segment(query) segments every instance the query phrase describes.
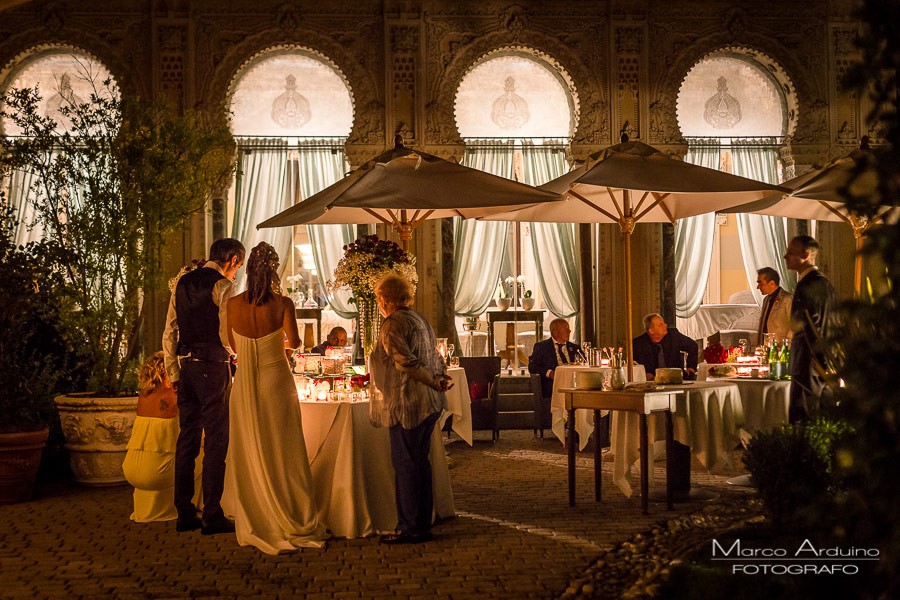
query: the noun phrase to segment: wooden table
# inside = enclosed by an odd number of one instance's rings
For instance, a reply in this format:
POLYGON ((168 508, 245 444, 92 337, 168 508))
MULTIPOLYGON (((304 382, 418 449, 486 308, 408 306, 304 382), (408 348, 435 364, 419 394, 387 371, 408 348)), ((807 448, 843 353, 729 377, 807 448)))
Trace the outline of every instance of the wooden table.
MULTIPOLYGON (((647 416, 653 412, 664 412, 666 419, 666 450, 667 464, 666 491, 667 509, 672 510, 673 504, 672 483, 673 479, 671 475, 672 461, 668 459, 674 447, 672 412, 677 394, 683 394, 681 390, 640 391, 634 390, 604 391, 575 388, 564 388, 559 391, 565 395, 565 408, 567 412, 567 437, 569 506, 575 506, 575 409, 593 409, 595 430, 599 430, 601 410, 636 412, 640 418, 640 446, 641 502, 642 514, 648 514, 649 478, 649 450, 647 416)), ((595 501, 601 501, 601 479, 602 465, 600 444, 595 442, 594 449, 595 501)))
POLYGON ((529 311, 519 310, 510 310, 506 311, 488 311, 485 313, 488 324, 487 356, 494 356, 495 330, 495 322, 513 322, 515 327, 515 323, 522 322, 535 322, 535 342, 541 341, 543 333, 544 310, 533 310, 529 311))

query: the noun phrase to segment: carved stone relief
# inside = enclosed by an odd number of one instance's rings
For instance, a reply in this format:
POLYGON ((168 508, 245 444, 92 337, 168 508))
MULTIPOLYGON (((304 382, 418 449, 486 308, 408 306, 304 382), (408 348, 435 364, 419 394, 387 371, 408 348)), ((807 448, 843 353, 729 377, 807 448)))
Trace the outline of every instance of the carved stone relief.
POLYGON ((849 67, 859 60, 859 54, 854 42, 858 32, 857 27, 839 26, 833 26, 830 32, 830 36, 833 68, 830 74, 830 84, 832 98, 831 113, 831 128, 835 136, 834 142, 839 145, 855 146, 860 136, 859 99, 857 91, 852 88, 844 87, 843 80, 849 67))
POLYGON ((387 127, 402 134, 405 144, 415 145, 419 128, 417 105, 417 73, 419 69, 419 31, 418 27, 402 25, 389 26, 390 43, 388 47, 390 51, 387 61, 390 66, 391 119, 387 127))

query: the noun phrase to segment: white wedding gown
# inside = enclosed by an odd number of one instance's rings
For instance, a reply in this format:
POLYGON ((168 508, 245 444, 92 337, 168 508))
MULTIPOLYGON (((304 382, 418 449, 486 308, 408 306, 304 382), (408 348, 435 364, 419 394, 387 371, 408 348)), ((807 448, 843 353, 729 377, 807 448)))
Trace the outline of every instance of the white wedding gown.
POLYGON ((325 527, 318 522, 313 485, 301 423, 301 416, 296 389, 284 352, 281 329, 261 338, 247 338, 233 331, 238 358, 238 366, 230 398, 230 439, 226 465, 226 477, 223 504, 226 514, 234 516, 237 540, 242 545, 252 545, 270 555, 306 547, 323 548, 326 538, 325 527))

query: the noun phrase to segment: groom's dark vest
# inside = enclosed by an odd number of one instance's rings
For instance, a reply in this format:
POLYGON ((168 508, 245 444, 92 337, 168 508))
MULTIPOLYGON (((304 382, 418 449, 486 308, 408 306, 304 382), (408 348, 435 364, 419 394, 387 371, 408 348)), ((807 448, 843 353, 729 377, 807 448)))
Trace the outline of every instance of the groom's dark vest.
POLYGON ((175 293, 175 306, 179 335, 177 354, 181 356, 189 355, 194 359, 210 361, 227 361, 231 358, 219 339, 219 308, 213 301, 213 289, 216 283, 225 277, 213 268, 200 268, 186 274, 179 279, 175 293))

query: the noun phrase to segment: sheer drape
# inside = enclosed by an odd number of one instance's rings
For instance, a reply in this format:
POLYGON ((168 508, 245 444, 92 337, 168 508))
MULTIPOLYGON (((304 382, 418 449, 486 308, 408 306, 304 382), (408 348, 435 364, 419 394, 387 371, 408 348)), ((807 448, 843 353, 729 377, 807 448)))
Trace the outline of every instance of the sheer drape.
MULTIPOLYGON (((350 168, 342 146, 330 146, 320 142, 312 141, 307 147, 301 146, 298 151, 298 157, 295 163, 299 176, 299 199, 305 199, 340 180, 350 168)), ((321 283, 332 279, 334 271, 343 254, 343 246, 353 241, 353 225, 308 225, 307 229, 311 244, 314 262, 321 283)), ((342 318, 353 318, 358 314, 355 305, 348 302, 351 294, 348 290, 339 290, 334 293, 328 292, 323 285, 322 290, 330 306, 342 318)))
POLYGON ((15 245, 23 245, 33 241, 37 241, 44 237, 44 230, 41 224, 35 222, 35 213, 29 198, 33 195, 32 186, 35 182, 35 174, 29 171, 15 170, 10 175, 6 182, 8 184, 6 196, 8 204, 15 209, 15 216, 18 222, 15 234, 15 245))
MULTIPOLYGON (((579 266, 580 254, 576 240, 574 223, 530 223, 532 246, 538 281, 540 285, 544 302, 549 310, 557 317, 567 318, 577 314, 580 310, 579 266)), ((527 144, 522 147, 523 165, 523 182, 536 187, 562 175, 569 170, 564 151, 558 147, 544 147, 527 144)))
MULTIPOLYGON (((709 276, 715 231, 715 213, 701 215, 676 221, 674 238, 676 271, 675 275, 676 295, 676 317, 687 318, 693 316, 702 303, 709 276)), ((717 170, 720 162, 720 149, 717 140, 699 140, 694 143, 689 143, 688 152, 685 158, 685 162, 717 170)))
MULTIPOLYGON (((757 303, 761 304, 762 296, 755 287, 757 269, 767 266, 772 267, 778 271, 781 277, 781 286, 792 292, 796 284, 796 274, 786 268, 783 259, 787 244, 787 227, 786 218, 745 214, 736 214, 746 274, 757 303)), ((766 140, 748 140, 744 142, 735 142, 733 146, 733 170, 736 175, 773 184, 779 184, 777 170, 778 153, 776 146, 765 144, 766 140)))
MULTIPOLYGON (((509 223, 454 219, 455 313, 461 316, 477 316, 485 312, 495 291, 505 250, 509 223)), ((466 166, 511 179, 513 178, 513 150, 495 146, 480 146, 472 142, 467 142, 466 153, 462 163, 466 166)))
MULTIPOLYGON (((289 255, 292 229, 286 227, 257 229, 257 224, 291 206, 295 200, 287 178, 289 152, 285 139, 263 139, 240 140, 238 148, 238 164, 233 221, 230 235, 243 243, 248 252, 261 241, 266 241, 276 249, 284 267, 289 255)), ((243 289, 246 282, 246 275, 243 267, 237 276, 238 289, 243 289)))

